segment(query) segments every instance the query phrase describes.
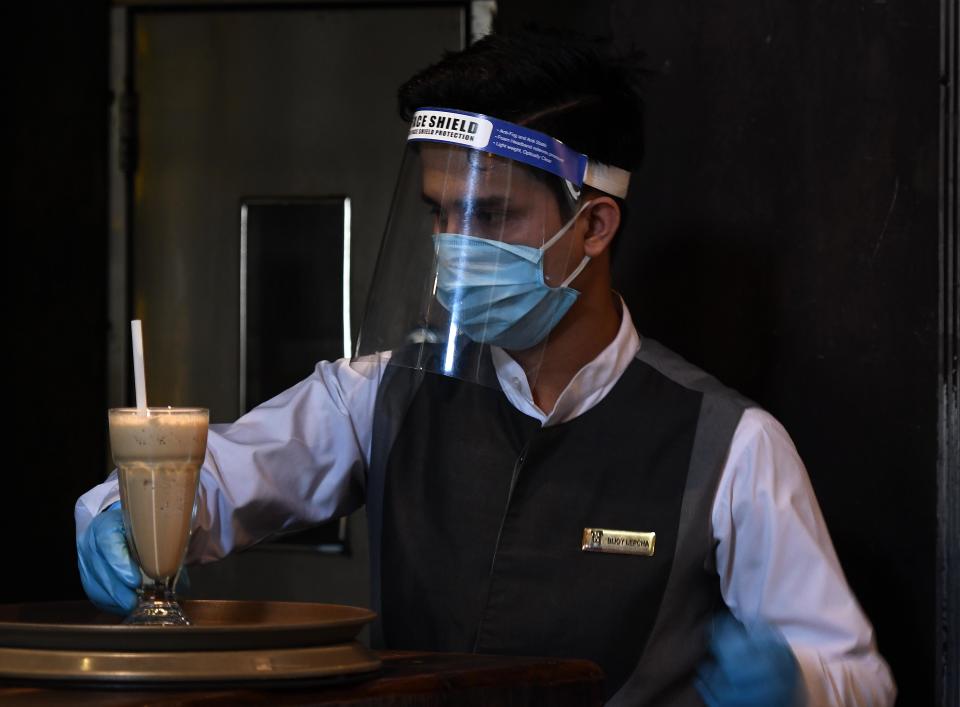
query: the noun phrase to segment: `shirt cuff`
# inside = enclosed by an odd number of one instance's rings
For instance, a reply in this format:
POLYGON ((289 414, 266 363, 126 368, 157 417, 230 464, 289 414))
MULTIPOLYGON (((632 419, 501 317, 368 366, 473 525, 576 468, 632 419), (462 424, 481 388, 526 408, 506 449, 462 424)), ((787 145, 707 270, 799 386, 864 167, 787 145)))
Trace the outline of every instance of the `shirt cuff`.
POLYGON ((80 496, 75 505, 74 513, 77 539, 81 536, 95 516, 103 511, 120 499, 119 489, 116 469, 108 477, 106 481, 96 486, 80 496))
POLYGON ((887 664, 875 651, 850 658, 826 662, 820 652, 810 646, 791 646, 801 671, 804 697, 798 704, 813 707, 891 707, 895 701, 897 690, 887 664))

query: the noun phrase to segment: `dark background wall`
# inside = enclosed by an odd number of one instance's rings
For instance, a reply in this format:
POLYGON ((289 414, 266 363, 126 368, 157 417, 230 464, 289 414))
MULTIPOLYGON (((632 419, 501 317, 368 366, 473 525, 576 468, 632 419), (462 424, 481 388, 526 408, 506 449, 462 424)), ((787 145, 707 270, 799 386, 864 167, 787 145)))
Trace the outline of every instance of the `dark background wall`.
POLYGON ((70 598, 83 595, 77 574, 73 527, 73 505, 78 495, 102 479, 105 456, 106 365, 108 60, 108 10, 106 2, 22 3, 4 8, 6 33, 4 113, 7 119, 8 186, 3 189, 5 214, 9 219, 4 238, 5 304, 8 326, 4 336, 6 383, 12 394, 6 443, 13 452, 4 472, 2 530, 7 559, 0 574, 0 601, 70 598))
POLYGON ((588 3, 528 1, 501 3, 500 21, 509 28, 529 23, 584 31, 622 48, 637 46, 647 51, 648 154, 630 189, 628 229, 617 255, 616 281, 643 333, 656 338, 759 402, 785 424, 804 459, 848 579, 876 629, 880 650, 894 669, 902 705, 934 705, 937 458, 938 295, 939 5, 905 0, 835 3, 607 0, 588 3))
MULTIPOLYGON (((850 582, 876 627, 881 650, 893 667, 904 705, 934 704, 938 254, 937 223, 939 6, 911 0, 835 3, 650 1, 608 0, 588 3, 501 0, 501 24, 510 29, 532 20, 606 36, 615 45, 645 47, 655 76, 648 82, 648 159, 634 181, 629 203, 631 223, 617 258, 617 282, 641 328, 757 400, 785 423, 804 458, 850 582)), ((22 5, 13 19, 13 57, 7 60, 13 186, 4 192, 12 221, 4 270, 11 327, 4 347, 13 354, 6 374, 13 387, 12 457, 6 471, 3 528, 7 551, 0 601, 78 597, 72 522, 73 500, 102 476, 105 440, 108 8, 105 2, 22 5)))

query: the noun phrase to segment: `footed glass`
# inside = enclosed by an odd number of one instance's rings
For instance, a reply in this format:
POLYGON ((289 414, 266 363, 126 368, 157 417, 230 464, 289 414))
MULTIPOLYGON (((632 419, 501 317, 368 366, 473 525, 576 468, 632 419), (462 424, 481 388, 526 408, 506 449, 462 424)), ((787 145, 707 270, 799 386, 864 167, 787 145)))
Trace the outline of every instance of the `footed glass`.
POLYGON ((188 545, 200 470, 205 455, 209 413, 206 408, 116 408, 108 411, 110 438, 113 458, 118 470, 121 503, 128 545, 142 576, 138 604, 123 623, 142 625, 190 625, 176 599, 174 590, 188 545))

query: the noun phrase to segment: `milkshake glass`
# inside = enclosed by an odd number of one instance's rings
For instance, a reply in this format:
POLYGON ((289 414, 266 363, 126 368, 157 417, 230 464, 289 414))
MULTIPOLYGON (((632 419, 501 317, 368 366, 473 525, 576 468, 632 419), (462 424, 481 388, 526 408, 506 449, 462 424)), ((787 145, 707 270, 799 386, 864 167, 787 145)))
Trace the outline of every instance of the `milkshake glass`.
POLYGON ((109 429, 113 459, 117 467, 122 510, 128 546, 142 573, 138 605, 123 623, 143 625, 189 625, 176 599, 174 589, 188 544, 200 470, 205 454, 209 413, 205 408, 163 408, 116 408, 108 411, 109 429))

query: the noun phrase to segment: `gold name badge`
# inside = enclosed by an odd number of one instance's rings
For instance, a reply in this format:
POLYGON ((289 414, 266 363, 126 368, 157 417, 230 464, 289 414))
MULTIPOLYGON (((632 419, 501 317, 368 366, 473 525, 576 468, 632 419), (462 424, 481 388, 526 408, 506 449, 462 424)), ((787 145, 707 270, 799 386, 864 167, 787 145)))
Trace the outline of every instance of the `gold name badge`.
POLYGON ((584 528, 582 539, 582 551, 647 556, 654 556, 656 532, 639 532, 592 528, 584 528))

